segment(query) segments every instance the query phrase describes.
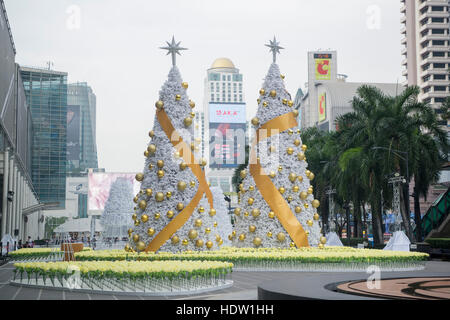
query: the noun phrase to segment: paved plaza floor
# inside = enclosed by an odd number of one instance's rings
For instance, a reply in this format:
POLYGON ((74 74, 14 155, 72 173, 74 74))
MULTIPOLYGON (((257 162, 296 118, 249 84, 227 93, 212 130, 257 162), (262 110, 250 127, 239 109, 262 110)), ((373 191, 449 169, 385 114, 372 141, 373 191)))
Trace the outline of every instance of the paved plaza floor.
MULTIPOLYGON (((383 298, 382 290, 376 292, 381 294, 365 296, 355 295, 337 291, 337 287, 345 283, 352 282, 353 288, 357 282, 360 289, 365 284, 369 274, 358 272, 347 273, 343 272, 241 272, 234 271, 232 275, 233 287, 197 295, 171 296, 114 295, 110 294, 84 293, 67 290, 62 290, 34 288, 12 285, 8 282, 13 278, 13 265, 9 263, 0 267, 0 300, 131 300, 155 300, 159 299, 182 300, 194 299, 199 300, 245 300, 268 299, 314 299, 337 300, 369 300, 392 298, 387 296, 383 298)), ((427 261, 425 270, 402 272, 381 272, 381 279, 406 278, 417 278, 440 277, 439 288, 433 288, 433 295, 448 294, 447 288, 442 289, 442 285, 449 284, 445 278, 450 277, 450 262, 438 261, 427 261)), ((393 286, 388 287, 384 288, 390 290, 393 286)))

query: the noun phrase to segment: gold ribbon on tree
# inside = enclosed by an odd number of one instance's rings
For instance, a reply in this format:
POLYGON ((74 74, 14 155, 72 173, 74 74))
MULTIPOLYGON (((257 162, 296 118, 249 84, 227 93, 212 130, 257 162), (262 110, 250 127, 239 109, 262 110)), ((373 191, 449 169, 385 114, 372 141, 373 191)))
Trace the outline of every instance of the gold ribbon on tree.
POLYGON ((292 112, 273 119, 264 124, 257 130, 255 138, 252 144, 250 159, 250 173, 254 180, 257 187, 264 199, 298 248, 309 246, 307 236, 302 226, 293 213, 287 203, 271 180, 264 171, 260 164, 259 160, 256 156, 256 147, 257 143, 266 138, 297 126, 297 122, 292 112), (267 135, 262 136, 263 133, 267 135))
POLYGON ((186 223, 199 203, 204 193, 207 196, 211 209, 213 208, 213 197, 203 172, 199 164, 195 160, 194 156, 190 149, 176 131, 167 114, 163 109, 157 111, 157 118, 163 130, 184 161, 189 167, 199 182, 199 184, 197 192, 189 204, 169 223, 159 232, 149 244, 145 250, 146 252, 151 251, 155 252, 175 233, 186 223))

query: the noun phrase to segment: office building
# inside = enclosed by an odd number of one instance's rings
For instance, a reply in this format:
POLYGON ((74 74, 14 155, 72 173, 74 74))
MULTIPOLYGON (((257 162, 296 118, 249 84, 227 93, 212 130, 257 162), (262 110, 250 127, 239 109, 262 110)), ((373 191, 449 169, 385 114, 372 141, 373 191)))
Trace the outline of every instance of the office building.
MULTIPOLYGON (((0 225, 0 242, 7 234, 18 240, 26 240, 29 236, 33 239, 37 239, 42 232, 43 218, 41 212, 43 208, 33 185, 30 172, 31 164, 31 133, 32 127, 30 110, 26 102, 25 94, 19 67, 15 62, 16 51, 3 0, 0 0, 0 208, 1 212, 0 225)), ((6 252, 6 243, 2 243, 3 248, 6 252)))
POLYGON ((217 58, 207 72, 204 84, 204 101, 202 110, 196 113, 194 120, 194 130, 196 138, 201 141, 197 147, 200 155, 208 160, 206 175, 211 186, 220 186, 224 192, 232 192, 231 180, 236 167, 245 161, 245 145, 248 141, 246 118, 246 106, 243 91, 243 76, 229 58, 217 58))
POLYGON ((67 73, 53 70, 30 67, 21 67, 21 74, 25 89, 27 103, 31 110, 33 130, 32 153, 31 169, 33 183, 41 201, 50 204, 55 208, 64 208, 65 204, 66 188, 66 161, 67 157, 66 152, 67 120, 67 73))
MULTIPOLYGON (((401 43, 404 46, 401 52, 404 57, 402 64, 404 66, 403 75, 406 79, 404 84, 409 86, 416 85, 420 87, 420 91, 419 100, 431 104, 439 113, 438 109, 444 101, 450 94, 449 89, 450 81, 449 77, 450 57, 449 10, 450 4, 449 0, 401 0, 401 10, 402 15, 400 21, 402 25, 401 32, 402 36, 401 43)), ((448 127, 449 123, 442 119, 441 124, 448 127)))

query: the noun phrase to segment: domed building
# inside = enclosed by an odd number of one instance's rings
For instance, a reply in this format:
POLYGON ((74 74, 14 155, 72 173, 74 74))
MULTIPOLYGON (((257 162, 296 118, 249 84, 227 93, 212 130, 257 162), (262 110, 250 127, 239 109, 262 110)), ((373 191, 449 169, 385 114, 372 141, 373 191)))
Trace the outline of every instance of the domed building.
POLYGON ((245 161, 245 143, 247 138, 246 107, 243 90, 243 76, 229 58, 221 57, 214 60, 207 72, 204 82, 204 96, 203 107, 196 111, 194 119, 194 130, 196 137, 201 142, 198 146, 201 156, 207 159, 206 176, 212 187, 221 187, 224 193, 233 191, 231 181, 235 169, 241 161, 245 161), (234 130, 232 135, 226 135, 226 130, 234 130))

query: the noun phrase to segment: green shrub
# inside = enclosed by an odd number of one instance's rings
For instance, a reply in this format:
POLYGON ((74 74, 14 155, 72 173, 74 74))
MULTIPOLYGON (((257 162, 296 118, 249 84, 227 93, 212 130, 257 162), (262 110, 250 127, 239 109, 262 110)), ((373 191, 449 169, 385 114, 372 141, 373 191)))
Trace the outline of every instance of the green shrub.
POLYGON ((450 238, 430 238, 425 240, 426 243, 431 244, 429 245, 433 248, 447 249, 450 249, 450 238))

